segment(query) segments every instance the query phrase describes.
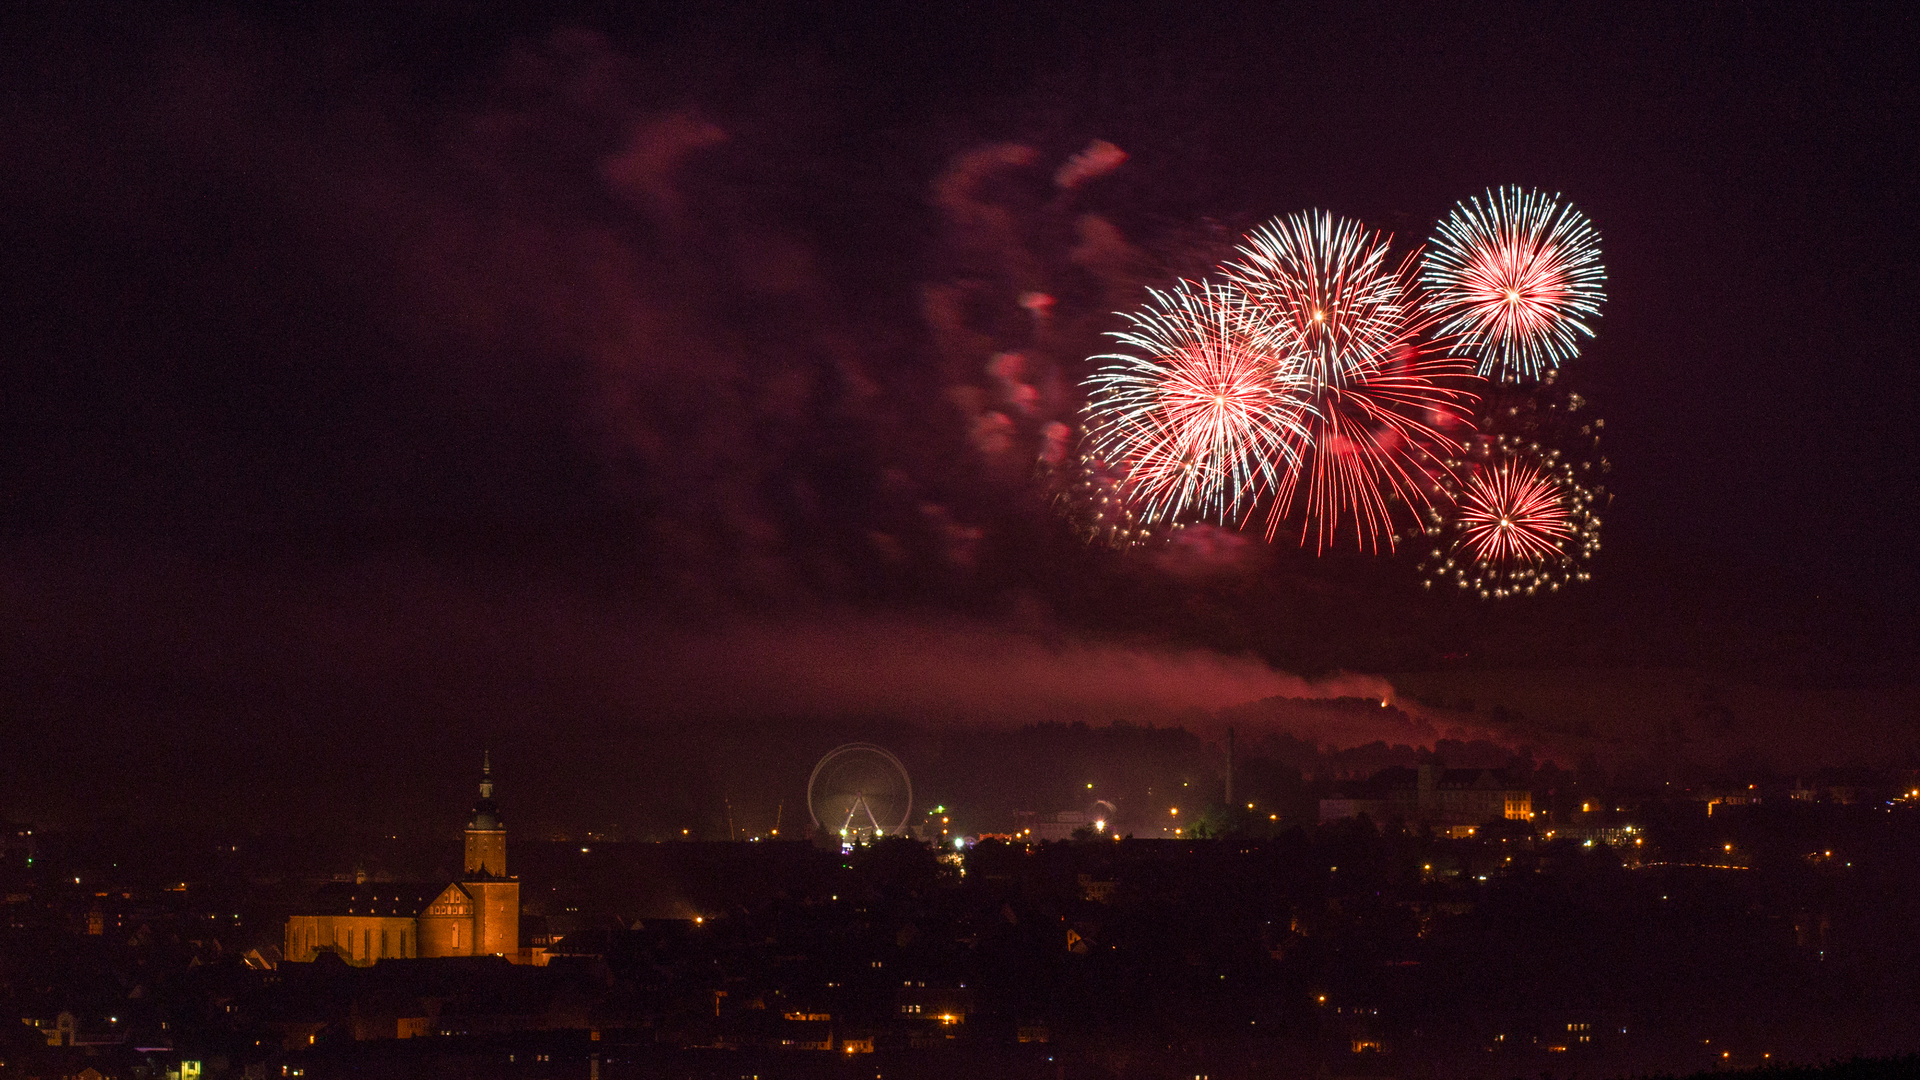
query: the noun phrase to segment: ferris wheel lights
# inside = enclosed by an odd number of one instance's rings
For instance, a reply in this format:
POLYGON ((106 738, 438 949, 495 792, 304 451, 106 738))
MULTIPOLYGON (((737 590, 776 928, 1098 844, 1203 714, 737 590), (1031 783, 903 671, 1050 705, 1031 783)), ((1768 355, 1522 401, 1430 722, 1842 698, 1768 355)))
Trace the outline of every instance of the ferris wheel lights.
POLYGON ((836 828, 844 850, 850 845, 871 843, 883 837, 906 834, 913 801, 911 781, 897 757, 883 748, 869 743, 848 743, 829 752, 816 764, 808 782, 808 807, 815 826, 831 834, 836 828))

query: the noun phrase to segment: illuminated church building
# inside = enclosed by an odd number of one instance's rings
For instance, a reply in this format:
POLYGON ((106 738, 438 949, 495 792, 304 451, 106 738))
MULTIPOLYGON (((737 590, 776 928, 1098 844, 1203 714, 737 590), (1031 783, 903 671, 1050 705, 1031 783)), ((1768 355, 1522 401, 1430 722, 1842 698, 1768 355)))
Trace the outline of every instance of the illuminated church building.
POLYGON ((321 951, 335 951, 353 965, 369 965, 381 959, 482 956, 497 955, 522 964, 531 959, 519 942, 519 881, 507 874, 505 827, 493 798, 490 763, 485 763, 479 788, 480 796, 465 831, 464 873, 461 879, 446 885, 379 882, 336 883, 322 888, 315 898, 315 914, 291 916, 286 925, 284 957, 291 962, 312 961, 321 951))

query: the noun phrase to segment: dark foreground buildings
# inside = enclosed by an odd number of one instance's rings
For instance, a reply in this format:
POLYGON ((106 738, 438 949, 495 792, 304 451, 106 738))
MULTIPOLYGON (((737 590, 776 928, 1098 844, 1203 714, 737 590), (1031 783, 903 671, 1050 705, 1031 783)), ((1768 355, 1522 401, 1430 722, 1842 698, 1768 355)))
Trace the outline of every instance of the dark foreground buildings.
MULTIPOLYGON (((1031 845, 984 841, 964 852, 896 839, 844 853, 800 843, 515 843, 517 879, 507 878, 500 815, 485 796, 469 823, 466 872, 458 882, 409 887, 388 879, 310 884, 248 864, 211 863, 190 880, 98 881, 55 841, 8 847, 0 990, 13 1018, 0 1042, 0 1077, 572 1077, 1397 1077, 1622 1076, 1908 1052, 1920 1044, 1920 799, 1863 786, 1848 799, 1762 796, 1756 784, 1735 803, 1722 791, 1576 803, 1547 822, 1500 815, 1455 839, 1447 822, 1359 817, 1303 826, 1222 816, 1223 836, 1180 840, 1092 838, 1031 845), (423 921, 450 891, 509 882, 522 894, 521 941, 479 955, 430 956, 423 921), (274 941, 297 943, 324 917, 342 934, 301 960, 279 957, 274 941), (316 898, 353 898, 345 914, 316 914, 316 898)), ((1509 781, 1473 778, 1462 790, 1505 793, 1509 781)))

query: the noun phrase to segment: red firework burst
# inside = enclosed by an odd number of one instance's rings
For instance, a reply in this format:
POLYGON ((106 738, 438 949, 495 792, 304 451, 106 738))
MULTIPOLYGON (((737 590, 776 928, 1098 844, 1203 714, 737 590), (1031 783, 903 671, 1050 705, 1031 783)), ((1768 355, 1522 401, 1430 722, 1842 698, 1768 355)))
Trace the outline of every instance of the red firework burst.
POLYGON ((1193 482, 1189 477, 1199 468, 1235 469, 1235 449, 1264 441, 1259 435, 1270 426, 1276 392, 1271 375, 1273 363, 1230 343, 1211 343, 1186 347, 1166 358, 1165 379, 1161 385, 1157 413, 1150 418, 1158 437, 1147 440, 1132 465, 1134 485, 1152 491, 1170 486, 1185 488, 1193 482))
POLYGON ((1484 205, 1477 197, 1459 205, 1439 226, 1424 263, 1423 282, 1428 287, 1427 306, 1449 333, 1459 335, 1464 349, 1479 359, 1482 373, 1530 379, 1575 357, 1579 351, 1579 338, 1593 336, 1588 321, 1599 314, 1605 274, 1599 260, 1598 235, 1582 214, 1543 193, 1510 187, 1488 192, 1484 205))
POLYGON ((1352 517, 1357 547, 1394 547, 1396 505, 1412 515, 1429 506, 1446 458, 1461 449, 1449 431, 1469 427, 1468 409, 1477 396, 1462 388, 1472 381, 1473 363, 1447 353, 1424 337, 1432 321, 1416 303, 1412 257, 1397 266, 1387 263, 1387 239, 1355 222, 1320 213, 1302 213, 1257 229, 1240 250, 1246 261, 1226 267, 1231 279, 1276 327, 1272 336, 1288 342, 1308 381, 1301 432, 1289 443, 1298 464, 1281 474, 1267 520, 1270 539, 1298 505, 1302 509, 1301 544, 1312 537, 1319 551, 1336 542, 1343 518, 1352 517))
POLYGON ((1234 292, 1213 285, 1184 283, 1168 293, 1149 290, 1150 306, 1128 317, 1134 329, 1112 335, 1130 351, 1102 357, 1111 362, 1092 376, 1092 432, 1100 457, 1126 467, 1128 494, 1149 520, 1172 520, 1189 513, 1225 519, 1275 482, 1276 471, 1291 460, 1291 441, 1300 431, 1304 378, 1286 363, 1287 352, 1273 343, 1234 292))
POLYGON ((1544 334, 1570 293, 1565 261, 1560 252, 1510 236, 1497 244, 1476 252, 1464 270, 1460 287, 1463 300, 1485 314, 1482 326, 1489 337, 1498 340, 1524 339, 1544 334))
POLYGON ((1479 561, 1495 566, 1561 558, 1562 544, 1573 532, 1569 509, 1560 485, 1528 464, 1510 461, 1479 472, 1465 483, 1459 502, 1460 541, 1479 561))

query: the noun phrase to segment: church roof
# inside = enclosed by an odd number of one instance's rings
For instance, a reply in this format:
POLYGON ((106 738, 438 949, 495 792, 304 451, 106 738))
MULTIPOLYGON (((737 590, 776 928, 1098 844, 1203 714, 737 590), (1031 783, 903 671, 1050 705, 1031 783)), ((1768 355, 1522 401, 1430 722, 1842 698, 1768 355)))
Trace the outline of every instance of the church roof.
POLYGON ((1459 790, 1507 790, 1526 786, 1512 780, 1504 770, 1482 769, 1444 769, 1437 778, 1435 786, 1440 789, 1459 790))
POLYGON ((363 883, 335 882, 321 887, 316 893, 306 914, 325 916, 356 916, 415 917, 445 889, 445 884, 418 882, 369 882, 363 883))

